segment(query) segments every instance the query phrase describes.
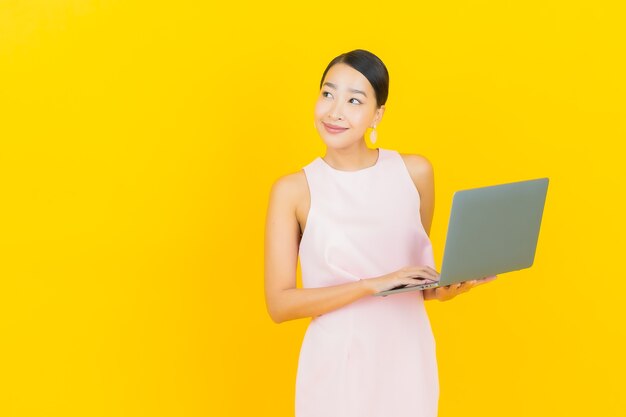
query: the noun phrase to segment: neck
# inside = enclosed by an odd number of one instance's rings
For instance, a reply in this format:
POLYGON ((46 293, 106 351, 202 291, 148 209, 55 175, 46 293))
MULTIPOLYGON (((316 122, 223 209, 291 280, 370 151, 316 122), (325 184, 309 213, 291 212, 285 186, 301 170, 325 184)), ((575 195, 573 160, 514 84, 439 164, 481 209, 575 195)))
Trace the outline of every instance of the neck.
POLYGON ((326 152, 323 158, 326 162, 334 168, 340 170, 351 171, 358 170, 370 167, 376 164, 379 152, 378 148, 369 149, 364 143, 353 147, 345 148, 333 148, 327 147, 326 152))

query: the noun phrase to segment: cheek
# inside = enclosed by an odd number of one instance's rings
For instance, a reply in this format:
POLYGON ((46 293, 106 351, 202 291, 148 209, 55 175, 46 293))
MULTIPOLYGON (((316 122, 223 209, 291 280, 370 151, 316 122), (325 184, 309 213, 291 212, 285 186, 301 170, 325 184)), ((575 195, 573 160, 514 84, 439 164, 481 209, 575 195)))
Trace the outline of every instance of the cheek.
POLYGON ((369 123, 369 115, 359 109, 355 109, 351 112, 350 113, 350 117, 353 124, 358 125, 365 124, 369 123))
POLYGON ((316 101, 315 110, 315 117, 320 118, 330 110, 330 107, 329 102, 321 100, 316 101))

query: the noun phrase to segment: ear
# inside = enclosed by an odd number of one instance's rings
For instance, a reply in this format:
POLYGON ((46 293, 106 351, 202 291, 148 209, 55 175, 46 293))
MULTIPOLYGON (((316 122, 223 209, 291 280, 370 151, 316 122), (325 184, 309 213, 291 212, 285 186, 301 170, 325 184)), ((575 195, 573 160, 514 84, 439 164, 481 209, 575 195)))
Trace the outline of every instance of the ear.
POLYGON ((375 119, 374 117, 373 125, 376 126, 379 124, 382 118, 385 111, 385 105, 382 105, 381 107, 376 110, 375 119))

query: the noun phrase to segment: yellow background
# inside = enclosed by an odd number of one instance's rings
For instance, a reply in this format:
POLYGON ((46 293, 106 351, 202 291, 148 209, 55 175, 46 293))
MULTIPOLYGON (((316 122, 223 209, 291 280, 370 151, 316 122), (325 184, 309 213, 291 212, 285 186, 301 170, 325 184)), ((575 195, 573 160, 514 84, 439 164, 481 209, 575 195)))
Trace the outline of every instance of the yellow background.
POLYGON ((402 1, 283 2, 17 1, 0 0, 0 416, 292 416, 297 358, 307 319, 275 325, 266 313, 263 295, 263 233, 269 188, 277 177, 298 170, 325 151, 313 127, 313 108, 322 72, 333 56, 360 47, 379 54, 390 70, 390 96, 376 146, 428 156, 435 168, 436 206, 431 236, 440 267, 452 193, 458 189, 547 176, 551 179, 535 264, 531 269, 509 274, 448 302, 427 302, 436 338, 441 382, 440 416, 483 416, 622 415, 624 362, 624 151, 626 108, 624 7, 620 1, 458 1, 409 3, 402 1))

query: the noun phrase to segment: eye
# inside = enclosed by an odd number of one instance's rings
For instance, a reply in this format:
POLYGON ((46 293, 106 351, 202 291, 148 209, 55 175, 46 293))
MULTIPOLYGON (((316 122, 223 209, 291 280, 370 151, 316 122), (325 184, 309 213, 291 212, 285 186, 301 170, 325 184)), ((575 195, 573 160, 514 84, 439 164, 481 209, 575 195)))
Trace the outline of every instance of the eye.
POLYGON ((322 94, 323 97, 329 97, 325 94, 331 95, 330 94, 328 91, 324 91, 322 94))
POLYGON ((354 98, 353 98, 349 101, 352 101, 353 100, 357 102, 357 103, 354 104, 361 104, 361 103, 358 99, 354 98))

